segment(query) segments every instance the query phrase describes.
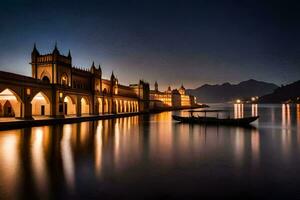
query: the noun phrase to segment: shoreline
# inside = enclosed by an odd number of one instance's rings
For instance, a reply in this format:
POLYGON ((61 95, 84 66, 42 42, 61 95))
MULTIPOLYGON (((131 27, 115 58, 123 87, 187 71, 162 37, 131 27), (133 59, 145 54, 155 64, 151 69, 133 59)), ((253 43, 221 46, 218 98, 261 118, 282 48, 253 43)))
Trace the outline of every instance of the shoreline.
POLYGON ((32 127, 51 125, 62 124, 68 124, 84 122, 89 121, 94 121, 112 119, 128 117, 147 114, 154 114, 169 111, 191 109, 209 107, 206 105, 200 105, 198 106, 189 107, 173 108, 169 108, 156 110, 152 110, 148 112, 140 112, 124 113, 112 114, 96 115, 78 116, 63 118, 48 118, 44 119, 18 120, 20 119, 13 121, 0 122, 0 131, 3 130, 10 130, 23 128, 32 127))

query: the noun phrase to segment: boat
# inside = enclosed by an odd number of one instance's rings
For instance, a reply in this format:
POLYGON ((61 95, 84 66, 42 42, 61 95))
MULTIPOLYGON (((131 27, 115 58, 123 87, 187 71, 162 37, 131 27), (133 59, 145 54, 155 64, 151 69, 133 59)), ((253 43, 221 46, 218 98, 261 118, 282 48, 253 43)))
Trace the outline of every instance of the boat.
POLYGON ((222 110, 204 110, 200 111, 187 111, 191 113, 191 116, 186 117, 173 115, 172 116, 173 119, 182 123, 199 124, 219 125, 223 125, 240 126, 246 126, 253 122, 259 118, 259 116, 246 117, 242 118, 229 118, 231 117, 225 118, 219 118, 217 113, 217 117, 207 117, 206 114, 208 112, 214 112, 218 113, 221 112, 225 112, 222 110), (205 116, 194 116, 193 113, 195 112, 204 112, 205 114, 205 116))

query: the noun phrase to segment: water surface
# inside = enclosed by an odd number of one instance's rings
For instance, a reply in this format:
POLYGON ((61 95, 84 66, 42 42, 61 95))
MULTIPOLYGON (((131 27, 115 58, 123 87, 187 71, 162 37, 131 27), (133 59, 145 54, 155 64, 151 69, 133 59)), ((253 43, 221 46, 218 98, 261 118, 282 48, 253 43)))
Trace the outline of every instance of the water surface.
MULTIPOLYGON (((158 198, 169 199, 193 197, 238 197, 249 198, 256 197, 281 198, 300 196, 300 105, 214 105, 215 108, 223 108, 230 109, 231 113, 224 113, 223 117, 230 115, 234 117, 260 115, 259 121, 255 123, 253 128, 213 126, 179 124, 171 120, 172 112, 126 118, 52 126, 47 126, 4 131, 0 132, 0 198, 12 199, 19 198, 38 199, 121 198, 158 198)), ((176 111, 172 114, 187 115, 182 111, 176 111)))

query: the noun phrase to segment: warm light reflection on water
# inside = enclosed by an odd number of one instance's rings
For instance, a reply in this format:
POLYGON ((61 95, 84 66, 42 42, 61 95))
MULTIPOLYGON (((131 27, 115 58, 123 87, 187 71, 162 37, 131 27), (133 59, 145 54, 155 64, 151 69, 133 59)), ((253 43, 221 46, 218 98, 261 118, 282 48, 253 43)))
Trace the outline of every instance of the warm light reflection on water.
POLYGON ((244 104, 234 104, 234 118, 240 118, 244 117, 244 104))
POLYGON ((291 122, 291 118, 290 105, 288 104, 282 104, 282 123, 283 127, 286 127, 286 129, 290 129, 289 128, 291 122))
POLYGON ((102 147, 103 127, 103 121, 99 121, 96 130, 95 137, 94 142, 95 140, 95 172, 97 177, 99 177, 101 173, 102 161, 102 151, 103 145, 102 147))
POLYGON ((251 104, 252 114, 252 116, 257 116, 258 114, 258 104, 251 104))
POLYGON ((18 182, 20 181, 19 176, 20 178, 20 156, 19 151, 20 151, 19 147, 20 143, 20 132, 22 132, 18 130, 16 131, 5 131, 1 132, 0 137, 0 197, 8 199, 12 199, 16 198, 17 192, 16 194, 16 189, 18 186, 18 182))
MULTIPOLYGON (((240 177, 239 181, 260 179, 260 181, 252 184, 263 184, 265 180, 261 179, 261 175, 275 177, 284 174, 289 177, 284 171, 300 167, 300 138, 299 134, 300 120, 300 105, 291 105, 263 106, 255 104, 235 104, 231 109, 236 117, 260 115, 260 121, 253 127, 230 127, 181 124, 173 121, 171 117, 171 111, 158 114, 82 123, 40 127, 0 132, 0 197, 14 198, 23 191, 30 190, 29 197, 41 198, 55 194, 72 197, 82 194, 91 193, 96 196, 100 190, 110 195, 122 193, 124 196, 132 190, 133 194, 140 191, 148 191, 147 186, 152 187, 155 193, 155 187, 182 188, 172 192, 189 191, 194 184, 193 179, 197 180, 197 188, 200 186, 205 187, 215 181, 214 177, 225 178, 223 181, 231 185, 239 184, 225 177, 240 177)), ((172 114, 187 115, 185 111, 176 111, 172 114)))
POLYGON ((33 128, 32 129, 31 142, 32 148, 31 146, 32 154, 32 166, 34 175, 35 183, 36 186, 41 195, 47 192, 48 186, 48 180, 47 167, 45 158, 46 158, 45 154, 46 150, 47 149, 49 144, 47 140, 46 136, 49 135, 49 127, 35 127, 33 128))
POLYGON ((72 133, 76 133, 76 125, 66 124, 65 126, 64 124, 61 142, 61 153, 63 168, 64 174, 68 189, 71 191, 75 190, 74 189, 75 180, 74 161, 72 150, 72 133))
POLYGON ((260 145, 260 138, 259 131, 257 129, 253 129, 251 132, 251 146, 252 152, 253 164, 256 165, 259 161, 260 145))

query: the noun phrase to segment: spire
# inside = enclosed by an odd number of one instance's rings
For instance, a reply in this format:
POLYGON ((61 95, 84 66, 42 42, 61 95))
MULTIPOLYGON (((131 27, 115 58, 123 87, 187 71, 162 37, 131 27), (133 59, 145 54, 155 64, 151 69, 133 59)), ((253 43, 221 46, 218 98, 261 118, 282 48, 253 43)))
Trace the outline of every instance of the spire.
POLYGON ((101 74, 102 72, 102 70, 100 65, 99 63, 98 69, 100 72, 101 74))
POLYGON ((185 89, 184 85, 183 87, 183 82, 181 85, 181 89, 185 89))
POLYGON ((155 87, 155 91, 158 91, 158 84, 156 80, 154 85, 155 87))
POLYGON ((34 48, 33 46, 32 54, 34 54, 39 55, 39 53, 36 47, 36 43, 34 43, 34 48))
POLYGON ((69 48, 68 57, 71 58, 71 53, 69 48))
POLYGON ((94 73, 96 69, 95 67, 94 60, 91 67, 91 72, 94 73))
POLYGON ((51 53, 56 54, 60 54, 60 53, 57 47, 57 42, 55 42, 55 46, 53 52, 51 53))
POLYGON ((112 70, 111 79, 112 80, 116 79, 115 78, 114 73, 112 70))

